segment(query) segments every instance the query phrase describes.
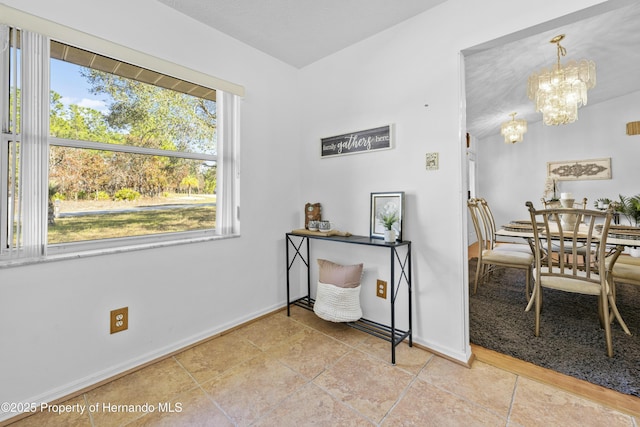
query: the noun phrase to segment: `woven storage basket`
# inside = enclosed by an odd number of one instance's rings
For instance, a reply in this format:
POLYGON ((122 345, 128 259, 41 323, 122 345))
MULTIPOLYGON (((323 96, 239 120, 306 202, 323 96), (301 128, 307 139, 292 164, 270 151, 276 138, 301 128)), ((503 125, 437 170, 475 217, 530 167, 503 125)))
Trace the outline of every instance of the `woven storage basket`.
POLYGON ((317 293, 313 311, 321 318, 328 321, 337 322, 350 322, 358 320, 362 317, 362 312, 360 304, 360 286, 349 288, 344 288, 330 284, 318 282, 317 293))

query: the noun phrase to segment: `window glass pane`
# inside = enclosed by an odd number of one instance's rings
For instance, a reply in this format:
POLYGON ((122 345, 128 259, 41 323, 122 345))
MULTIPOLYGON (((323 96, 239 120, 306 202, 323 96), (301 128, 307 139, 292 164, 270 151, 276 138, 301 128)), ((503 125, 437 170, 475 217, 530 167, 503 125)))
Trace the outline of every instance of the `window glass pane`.
MULTIPOLYGON (((214 235, 216 226, 217 116, 216 90, 80 49, 51 40, 49 97, 42 93, 33 103, 44 111, 49 106, 49 142, 42 146, 49 149, 48 171, 35 157, 21 156, 20 139, 21 92, 26 94, 28 88, 22 85, 20 65, 21 57, 29 57, 26 47, 20 48, 20 31, 11 32, 10 46, 0 57, 0 133, 0 260, 23 257, 24 238, 20 231, 47 230, 46 242, 40 237, 39 249, 45 243, 53 246, 50 253, 64 253, 78 250, 109 248, 214 235), (24 190, 25 177, 49 177, 48 196, 46 186, 24 190), (98 242, 85 245, 65 245, 65 243, 98 242), (128 240, 105 241, 109 239, 139 237, 128 240)), ((6 42, 9 38, 5 26, 0 38, 6 42)))
POLYGON ((216 166, 210 162, 198 160, 67 147, 52 146, 50 152, 49 196, 53 214, 49 219, 48 238, 50 244, 164 233, 211 229, 215 228, 216 197, 214 193, 216 181, 216 166))
POLYGON ((16 219, 19 207, 18 191, 19 171, 18 165, 20 144, 13 141, 9 141, 5 144, 1 144, 3 151, 1 158, 5 160, 2 165, 2 169, 6 171, 6 189, 1 193, 6 194, 6 198, 0 205, 2 217, 7 219, 2 222, 2 233, 3 250, 16 245, 16 229, 18 225, 16 219))
POLYGON ((209 100, 184 93, 204 90, 175 79, 52 41, 50 119, 50 133, 61 146, 50 146, 49 185, 50 210, 48 234, 48 244, 76 242, 113 238, 215 229, 215 202, 216 162, 192 159, 202 154, 216 156, 216 112, 215 91, 206 90, 209 100), (133 149, 111 151, 97 146, 96 142, 129 146, 133 149), (189 153, 188 159, 176 153, 189 153), (161 151, 172 151, 166 157, 161 151), (167 89, 172 83, 177 90, 167 89))
POLYGON ((51 58, 51 110, 50 127, 52 136, 60 138, 111 143, 195 153, 216 154, 216 102, 102 71, 51 58))
MULTIPOLYGON (((1 89, 8 91, 8 105, 4 105, 2 110, 5 116, 2 119, 2 132, 20 134, 20 97, 21 85, 20 81, 21 73, 21 50, 19 46, 20 40, 20 32, 12 28, 8 28, 9 33, 5 36, 9 37, 9 42, 10 48, 5 57, 6 63, 4 63, 7 69, 0 73, 7 81, 0 84, 7 84, 6 88, 1 89)), ((3 97, 7 95, 4 91, 0 91, 3 97)), ((5 102, 4 98, 1 102, 5 102)))

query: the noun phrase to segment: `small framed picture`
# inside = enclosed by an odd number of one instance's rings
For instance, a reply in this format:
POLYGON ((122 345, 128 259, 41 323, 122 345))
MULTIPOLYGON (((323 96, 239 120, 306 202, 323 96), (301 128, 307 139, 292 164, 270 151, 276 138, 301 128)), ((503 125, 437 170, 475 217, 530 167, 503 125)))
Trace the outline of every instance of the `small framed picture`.
POLYGON ((384 231, 389 227, 395 231, 398 240, 402 242, 402 226, 404 210, 404 192, 378 192, 371 193, 370 214, 370 237, 384 239, 384 231))
POLYGON ((439 166, 439 156, 437 152, 426 153, 426 169, 429 170, 438 170, 439 166))

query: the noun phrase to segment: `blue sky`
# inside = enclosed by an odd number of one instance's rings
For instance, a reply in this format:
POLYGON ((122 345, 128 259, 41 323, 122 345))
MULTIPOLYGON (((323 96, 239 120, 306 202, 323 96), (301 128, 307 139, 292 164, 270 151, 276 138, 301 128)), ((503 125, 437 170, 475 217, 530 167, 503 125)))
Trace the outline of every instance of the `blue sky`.
POLYGON ((85 78, 81 76, 80 71, 81 67, 74 64, 54 59, 51 59, 51 79, 50 81, 51 89, 61 95, 63 104, 68 105, 75 104, 80 106, 92 108, 102 112, 107 112, 107 95, 94 95, 89 92, 88 85, 85 78))

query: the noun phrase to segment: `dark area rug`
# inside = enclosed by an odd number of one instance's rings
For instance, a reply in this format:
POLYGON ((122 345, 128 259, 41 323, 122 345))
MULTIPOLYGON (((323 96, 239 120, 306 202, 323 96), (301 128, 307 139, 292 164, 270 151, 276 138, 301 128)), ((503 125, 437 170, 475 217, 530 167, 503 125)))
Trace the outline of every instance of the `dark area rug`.
MULTIPOLYGON (((470 339, 471 343, 577 378, 629 395, 640 396, 640 286, 617 284, 617 307, 633 335, 626 335, 617 322, 612 323, 614 358, 607 358, 604 331, 599 325, 596 297, 544 289, 540 336, 534 336, 535 311, 526 312, 525 281, 525 274, 521 270, 498 268, 489 277, 483 285, 479 286, 476 295, 470 295, 470 339)), ((469 260, 469 283, 473 284, 477 260, 469 260)))

